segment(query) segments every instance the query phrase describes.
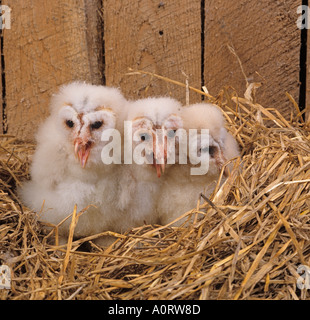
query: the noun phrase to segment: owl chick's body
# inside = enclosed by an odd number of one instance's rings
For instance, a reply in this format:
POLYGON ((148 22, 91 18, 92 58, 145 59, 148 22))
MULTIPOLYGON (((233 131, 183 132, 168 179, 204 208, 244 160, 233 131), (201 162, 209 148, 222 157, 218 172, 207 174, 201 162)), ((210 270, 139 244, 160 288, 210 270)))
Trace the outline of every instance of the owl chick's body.
MULTIPOLYGON (((171 167, 167 175, 161 190, 158 203, 158 210, 161 224, 166 224, 173 221, 185 213, 195 208, 200 198, 200 192, 209 197, 213 191, 218 181, 221 170, 226 161, 239 155, 239 149, 236 141, 227 131, 224 126, 225 125, 222 113, 216 106, 210 104, 200 103, 191 106, 182 108, 181 114, 187 134, 188 139, 187 158, 187 164, 177 164, 171 167), (192 165, 189 155, 191 151, 196 154, 208 153, 209 160, 207 173, 200 175, 196 175, 192 174, 191 169, 199 167, 199 165, 192 165), (200 146, 201 140, 199 141, 201 129, 205 129, 209 130, 209 135, 207 143, 207 147, 200 146), (197 145, 191 139, 189 132, 190 129, 195 129, 199 131, 196 139, 197 145)), ((174 225, 181 225, 185 220, 181 219, 174 225)))
MULTIPOLYGON (((119 115, 123 113, 127 103, 118 89, 75 82, 62 87, 57 95, 52 98, 50 115, 40 127, 37 136, 37 147, 33 159, 30 171, 31 175, 31 181, 25 183, 20 191, 21 198, 26 205, 38 213, 40 220, 57 225, 65 218, 72 213, 76 204, 78 212, 87 208, 80 218, 75 230, 75 236, 79 237, 94 234, 108 230, 116 229, 114 217, 122 214, 114 209, 118 194, 119 182, 118 168, 114 165, 103 165, 100 153, 107 142, 101 141, 101 135, 104 130, 118 127, 122 125, 122 119, 119 115)), ((59 228, 61 236, 66 237, 71 219, 67 219, 59 228)))
POLYGON ((138 226, 145 223, 150 224, 158 223, 158 216, 156 213, 156 205, 162 181, 162 176, 165 170, 168 150, 165 138, 167 131, 175 129, 182 125, 181 119, 179 115, 181 104, 174 99, 166 97, 140 99, 129 104, 127 120, 133 131, 125 133, 125 139, 132 140, 132 164, 125 164, 122 168, 123 172, 121 182, 120 204, 123 210, 127 211, 128 216, 132 217, 132 226, 138 226), (144 146, 142 150, 138 148, 144 146))

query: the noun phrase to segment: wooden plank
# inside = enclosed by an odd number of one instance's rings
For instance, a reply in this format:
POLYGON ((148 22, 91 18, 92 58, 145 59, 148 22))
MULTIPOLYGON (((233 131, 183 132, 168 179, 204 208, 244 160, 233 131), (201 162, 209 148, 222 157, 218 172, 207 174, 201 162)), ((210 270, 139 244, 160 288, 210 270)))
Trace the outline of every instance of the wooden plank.
MULTIPOLYGON (((11 21, 11 30, 4 30, 4 50, 6 78, 6 110, 8 121, 8 133, 13 134, 24 140, 32 140, 39 123, 47 116, 50 96, 62 84, 75 80, 79 80, 91 82, 100 82, 97 74, 93 75, 92 71, 97 62, 90 58, 93 54, 88 51, 94 49, 88 47, 86 28, 87 22, 85 4, 85 0, 71 0, 67 1, 59 0, 43 0, 39 2, 35 0, 6 0, 5 3, 12 8, 11 21)), ((94 29, 94 34, 98 31, 94 29)))
POLYGON ((264 81, 264 86, 257 91, 257 101, 267 107, 276 107, 288 118, 293 108, 284 92, 289 92, 298 103, 299 97, 299 84, 300 30, 296 27, 297 16, 297 7, 301 4, 301 0, 281 1, 266 0, 258 1, 254 0, 244 1, 206 0, 206 21, 205 26, 206 36, 205 59, 204 64, 206 86, 212 94, 217 94, 222 87, 228 85, 233 86, 237 91, 239 95, 243 95, 246 88, 246 83, 239 64, 236 58, 228 49, 228 45, 234 48, 240 59, 249 82, 259 82, 264 81))
POLYGON ((5 105, 5 101, 3 99, 3 88, 2 86, 4 74, 3 74, 4 72, 3 67, 4 69, 3 62, 2 50, 3 44, 3 32, 4 31, 0 30, 0 76, 1 74, 0 79, 0 133, 2 134, 4 133, 3 126, 3 106, 5 105))
MULTIPOLYGON (((307 60, 306 65, 307 69, 306 76, 306 120, 309 125, 310 123, 310 29, 308 29, 307 32, 307 60)), ((310 20, 309 22, 309 27, 310 25, 310 20)))
POLYGON ((103 29, 102 0, 85 0, 86 28, 86 41, 89 65, 91 80, 92 84, 104 84, 104 70, 103 57, 104 53, 103 46, 103 29))
MULTIPOLYGON (((126 96, 133 99, 153 95, 170 95, 185 103, 185 89, 148 76, 127 76, 128 68, 150 71, 175 80, 185 83, 186 77, 182 74, 182 70, 188 76, 189 84, 197 88, 201 88, 201 41, 200 0, 183 0, 159 1, 155 0, 135 1, 125 1, 103 0, 104 12, 105 58, 106 65, 105 72, 107 85, 113 85, 120 86, 126 96)), ((191 93, 190 102, 200 101, 201 97, 195 93, 191 93)))
MULTIPOLYGON (((5 70, 4 72, 5 63, 3 53, 3 46, 4 40, 3 38, 5 30, 5 24, 7 24, 6 27, 10 29, 10 23, 7 23, 6 19, 10 19, 10 13, 9 8, 1 7, 1 14, 0 35, 0 133, 2 134, 5 132, 4 127, 4 109, 6 104, 5 97, 5 70)), ((3 1, 0 1, 1 6, 3 1)))

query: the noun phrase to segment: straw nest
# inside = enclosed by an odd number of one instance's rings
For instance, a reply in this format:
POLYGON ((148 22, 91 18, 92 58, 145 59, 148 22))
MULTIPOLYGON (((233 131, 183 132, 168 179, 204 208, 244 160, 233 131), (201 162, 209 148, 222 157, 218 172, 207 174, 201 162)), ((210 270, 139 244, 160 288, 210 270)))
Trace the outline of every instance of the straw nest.
MULTIPOLYGON (((217 187, 210 199, 199 198, 196 208, 184 215, 203 213, 204 218, 178 228, 168 226, 140 226, 123 235, 113 234, 118 237, 116 246, 103 249, 96 246, 91 240, 97 236, 74 240, 70 234, 67 246, 59 247, 51 245, 49 240, 57 238, 57 228, 48 234, 44 225, 37 221, 35 214, 21 204, 14 193, 16 185, 27 178, 29 165, 34 146, 17 142, 12 136, 1 136, 0 156, 0 263, 10 266, 12 277, 11 290, 0 290, 0 299, 303 299, 309 299, 308 290, 297 285, 302 274, 298 273, 298 265, 310 265, 310 147, 309 132, 293 99, 291 120, 284 119, 277 110, 259 105, 253 98, 253 86, 248 88, 245 98, 238 98, 232 89, 224 88, 216 98, 204 94, 223 110, 228 122, 228 128, 238 140, 242 150, 242 158, 235 159, 235 166, 229 178, 221 187, 217 187)), ((72 232, 78 213, 73 210, 71 228, 72 232)))

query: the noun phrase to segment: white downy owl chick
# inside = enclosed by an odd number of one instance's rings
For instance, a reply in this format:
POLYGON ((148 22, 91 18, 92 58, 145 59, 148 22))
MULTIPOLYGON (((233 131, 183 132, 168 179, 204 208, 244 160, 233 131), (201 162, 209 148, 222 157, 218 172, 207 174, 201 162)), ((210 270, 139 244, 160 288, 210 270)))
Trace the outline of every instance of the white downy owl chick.
MULTIPOLYGON (((199 103, 187 107, 183 107, 181 113, 187 138, 187 164, 177 164, 172 167, 167 174, 165 181, 160 193, 158 204, 158 210, 161 224, 166 224, 176 219, 186 212, 195 208, 202 192, 207 198, 213 191, 219 178, 222 168, 226 161, 239 156, 239 148, 237 143, 231 134, 227 132, 222 112, 215 105, 204 103, 199 103), (202 129, 208 129, 204 132, 202 129)), ((173 225, 181 225, 185 219, 181 219, 173 225)), ((227 166, 224 172, 224 176, 228 174, 227 166)), ((178 147, 175 152, 178 152, 178 147)), ((232 166, 230 163, 230 170, 232 166)))
MULTIPOLYGON (((102 164, 101 154, 103 147, 108 143, 101 140, 102 133, 106 130, 121 127, 124 113, 127 102, 118 89, 76 82, 60 87, 59 93, 52 97, 50 108, 50 115, 40 127, 37 136, 37 146, 31 166, 31 180, 25 183, 23 187, 19 192, 24 203, 39 214, 40 220, 56 225, 73 212, 76 203, 78 212, 90 206, 79 219, 74 235, 78 237, 91 235, 112 229, 113 207, 117 197, 118 179, 118 166, 102 164)), ((71 219, 69 219, 59 228, 62 242, 66 239, 71 219)))
POLYGON ((158 223, 158 218, 156 211, 156 202, 161 184, 162 176, 165 170, 168 155, 170 151, 167 147, 167 140, 178 128, 182 127, 182 121, 180 115, 181 104, 174 99, 166 97, 140 99, 129 104, 128 113, 124 137, 127 148, 125 155, 122 178, 120 185, 122 189, 119 203, 123 210, 127 210, 127 216, 128 228, 135 226, 140 226, 144 223, 149 224, 158 223))

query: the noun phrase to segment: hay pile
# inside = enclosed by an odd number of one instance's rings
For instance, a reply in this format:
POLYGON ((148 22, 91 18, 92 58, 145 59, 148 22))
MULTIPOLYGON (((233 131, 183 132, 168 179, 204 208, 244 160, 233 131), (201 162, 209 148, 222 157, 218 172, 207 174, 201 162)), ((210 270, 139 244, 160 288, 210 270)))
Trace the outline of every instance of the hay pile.
POLYGON ((204 218, 188 226, 173 228, 169 226, 143 226, 118 237, 118 246, 104 250, 95 246, 89 238, 76 241, 69 240, 68 246, 57 248, 47 243, 55 234, 48 234, 32 212, 21 206, 13 192, 16 185, 27 176, 29 157, 33 151, 33 146, 19 144, 11 137, 1 135, 0 156, 0 263, 10 266, 12 273, 12 290, 0 290, 0 299, 298 299, 309 299, 309 291, 297 288, 297 280, 300 276, 296 268, 301 264, 310 265, 310 133, 294 106, 290 122, 285 120, 277 110, 264 108, 251 98, 237 98, 231 89, 224 89, 214 101, 224 110, 231 131, 236 137, 242 149, 243 166, 238 166, 240 159, 236 159, 236 165, 230 176, 221 188, 217 188, 209 202, 202 198, 196 209, 186 214, 204 213, 204 218))

